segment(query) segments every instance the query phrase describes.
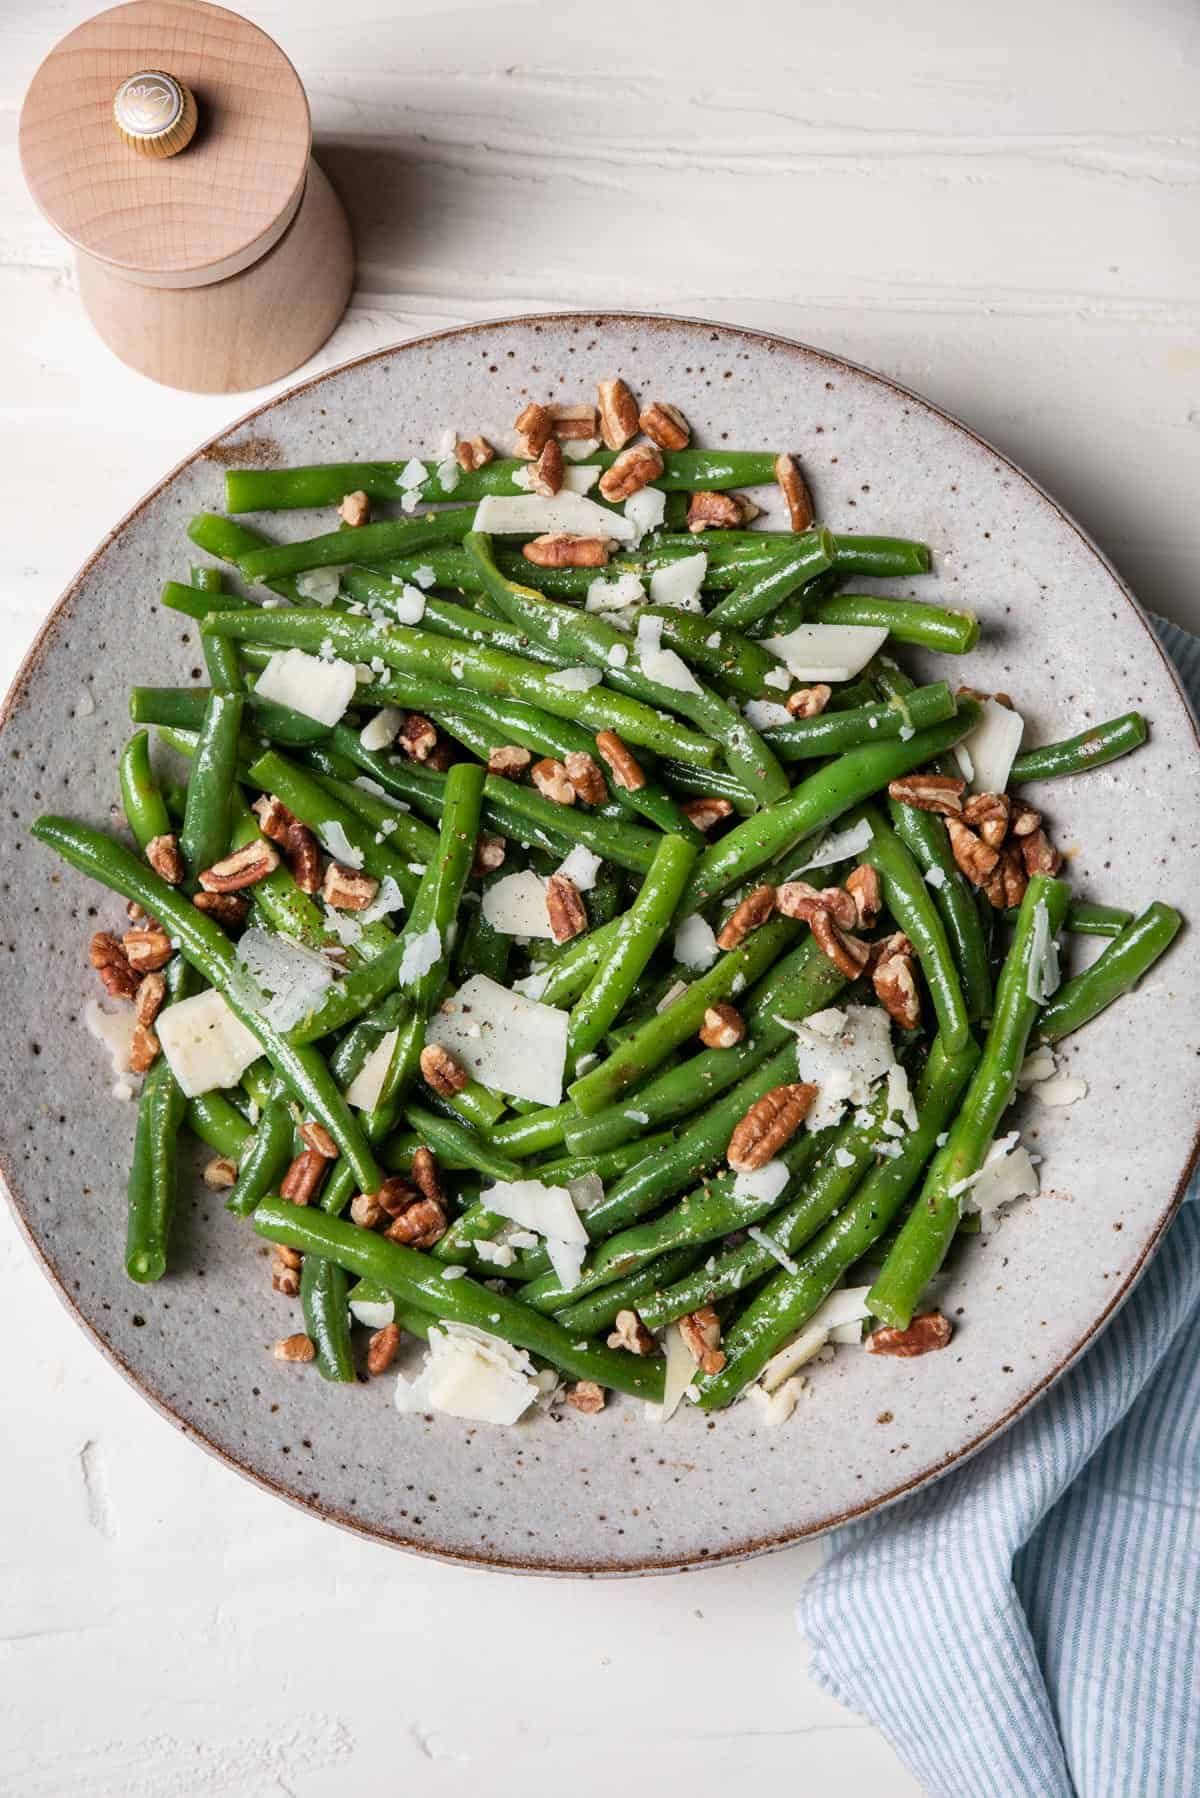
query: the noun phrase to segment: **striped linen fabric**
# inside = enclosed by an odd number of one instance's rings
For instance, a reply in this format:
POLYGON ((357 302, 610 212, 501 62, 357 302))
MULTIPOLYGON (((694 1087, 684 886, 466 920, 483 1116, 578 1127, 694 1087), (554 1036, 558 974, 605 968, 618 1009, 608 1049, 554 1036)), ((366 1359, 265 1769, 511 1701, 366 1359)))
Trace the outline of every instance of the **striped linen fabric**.
MULTIPOLYGON (((832 1695, 879 1726, 933 1798, 1194 1798, 1200 1787, 1200 1184, 1195 1176, 1182 1209, 1134 1292, 1084 1359, 1024 1418, 991 1447, 925 1491, 831 1536, 828 1560, 802 1593, 795 1616, 813 1650, 812 1675, 832 1695)), ((1200 641, 1157 618, 1154 626, 1196 705, 1200 706, 1200 641)))

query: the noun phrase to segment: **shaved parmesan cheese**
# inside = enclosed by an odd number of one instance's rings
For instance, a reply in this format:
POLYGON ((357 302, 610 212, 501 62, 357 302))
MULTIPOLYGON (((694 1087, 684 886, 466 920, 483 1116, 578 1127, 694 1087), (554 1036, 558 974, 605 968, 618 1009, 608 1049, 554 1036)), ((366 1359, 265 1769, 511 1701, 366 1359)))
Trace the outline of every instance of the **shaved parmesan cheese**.
POLYGON ((468 1421, 508 1425, 515 1423, 538 1397, 540 1389, 532 1361, 525 1352, 489 1334, 449 1320, 431 1330, 422 1372, 411 1382, 398 1378, 394 1397, 398 1411, 411 1414, 432 1410, 468 1421))
MULTIPOLYGON (((763 677, 764 684, 777 689, 786 691, 791 683, 791 677, 787 670, 781 667, 769 670, 763 677)), ((714 647, 719 647, 720 641, 718 633, 718 641, 714 647)))
POLYGON ((688 991, 688 984, 681 980, 676 980, 669 988, 656 1005, 655 1010, 660 1014, 668 1009, 688 991))
POLYGON ((581 495, 587 494, 597 483, 601 474, 600 468, 596 466, 565 468, 563 472, 562 490, 581 495))
POLYGON ((862 1326, 860 1322, 855 1322, 841 1325, 829 1331, 829 1343, 836 1345, 856 1345, 862 1342, 862 1326))
POLYGON ((966 736, 958 747, 971 767, 969 775, 963 768, 964 774, 978 792, 1003 793, 1007 786, 1013 762, 1019 752, 1025 723, 1019 714, 990 697, 983 702, 983 713, 979 723, 966 736))
POLYGON ((590 1172, 568 1180, 567 1187, 577 1211, 585 1213, 604 1199, 605 1191, 603 1182, 597 1173, 590 1172))
POLYGON ((900 1063, 894 1063, 887 1069, 887 1104, 889 1117, 897 1114, 909 1131, 916 1130, 918 1123, 918 1115, 912 1095, 906 1070, 900 1063))
POLYGON ((412 985, 433 968, 442 955, 442 939, 436 924, 430 924, 427 929, 408 938, 396 976, 396 984, 400 987, 412 985))
POLYGON ((396 622, 409 625, 415 625, 421 622, 425 614, 426 600, 424 592, 416 586, 404 584, 401 589, 400 597, 391 602, 391 613, 396 622))
POLYGON ((385 706, 370 719, 360 732, 360 741, 365 749, 372 751, 381 751, 393 743, 404 721, 404 715, 397 707, 385 706))
POLYGON ((734 1184, 734 1199, 740 1202, 770 1202, 781 1194, 790 1177, 786 1162, 776 1159, 755 1170, 737 1172, 734 1184))
POLYGON ((709 968, 716 959, 719 952, 714 931, 700 913, 693 913, 680 925, 675 934, 673 946, 674 959, 690 971, 702 972, 709 968))
POLYGON ((547 882, 530 869, 505 876, 485 888, 482 898, 483 918, 499 933, 507 936, 546 938, 552 937, 547 906, 547 882))
POLYGON ((581 843, 574 847, 563 860, 556 872, 572 881, 580 893, 593 890, 603 859, 581 843))
MULTIPOLYGON (((564 458, 572 462, 582 461, 596 452, 599 447, 599 439, 594 437, 581 439, 569 439, 561 443, 561 447, 564 458)), ((597 469, 597 475, 601 472, 597 469)))
POLYGON ((315 1010, 333 980, 333 969, 323 956, 285 937, 256 928, 250 928, 243 933, 237 948, 237 962, 247 971, 254 983, 272 997, 254 1007, 275 1030, 285 1033, 315 1010))
POLYGON ((706 553, 699 552, 668 563, 652 573, 650 581, 650 599, 656 605, 694 612, 702 612, 699 594, 707 574, 708 560, 706 553))
POLYGON ((618 643, 611 646, 607 658, 609 664, 618 669, 623 668, 628 664, 629 652, 627 645, 618 643))
POLYGON ((765 1365, 758 1382, 768 1392, 775 1390, 824 1347, 832 1331, 863 1322, 869 1315, 866 1303, 869 1286, 836 1288, 792 1340, 776 1353, 765 1365))
POLYGON ((394 1299, 389 1297, 384 1299, 356 1298, 351 1294, 349 1301, 349 1310, 355 1321, 373 1331, 379 1330, 388 1326, 394 1321, 395 1311, 394 1299))
POLYGON ((1038 900, 1034 910, 1026 985, 1027 997, 1038 1003, 1043 1003, 1058 989, 1061 979, 1058 951, 1051 932, 1048 910, 1044 900, 1038 900))
POLYGON ((754 730, 763 731, 791 722, 791 715, 785 707, 773 701, 758 699, 748 701, 743 707, 743 715, 754 730))
POLYGON ((665 517, 666 495, 662 490, 647 485, 625 501, 624 518, 633 526, 639 541, 642 535, 661 526, 665 517))
POLYGON ((672 1418, 696 1373, 696 1364, 687 1346, 677 1323, 668 1324, 663 1340, 665 1363, 664 1399, 661 1406, 648 1403, 645 1408, 647 1421, 663 1425, 672 1418))
POLYGON ((594 667, 580 665, 553 671, 546 676, 547 682, 570 691, 585 691, 599 684, 603 678, 602 670, 594 667))
POLYGON ((141 1075, 132 1074, 130 1053, 137 1020, 132 1006, 124 1005, 112 1012, 93 999, 85 1005, 84 1020, 88 1033, 108 1051, 114 1077, 113 1096, 128 1100, 141 1083, 141 1075))
POLYGON ((290 708, 325 725, 332 726, 339 722, 355 695, 357 684, 354 666, 340 658, 326 661, 294 648, 273 653, 256 682, 256 694, 290 708))
POLYGON ((806 855, 787 878, 792 879, 811 869, 832 865, 858 855, 869 847, 873 835, 871 823, 865 818, 842 830, 828 833, 819 838, 811 852, 806 855))
POLYGON ((263 1053, 258 1040, 235 1014, 224 997, 213 988, 166 1007, 159 1013, 154 1026, 165 1058, 183 1093, 190 1097, 236 1085, 247 1068, 263 1053))
POLYGON ((640 667, 647 678, 673 691, 685 693, 701 691, 700 684, 680 656, 673 650, 672 649, 639 650, 640 667))
POLYGON ((636 574, 625 573, 612 580, 599 577, 590 583, 587 594, 585 608, 588 612, 599 612, 622 609, 642 602, 646 596, 642 582, 636 574))
POLYGON ((788 1273, 794 1275, 797 1271, 797 1265, 780 1242, 767 1232, 757 1226, 751 1226, 747 1232, 748 1236, 755 1241, 788 1273))
POLYGON ((855 677, 885 642, 888 631, 876 627, 804 623, 785 634, 764 638, 762 645, 785 664, 793 676, 799 679, 827 681, 847 680, 855 677))
POLYGON ((624 516, 565 488, 552 498, 536 496, 487 496, 478 503, 473 529, 501 535, 510 534, 526 536, 570 532, 628 543, 637 535, 635 527, 624 516))
POLYGON ((499 1182, 482 1195, 487 1208, 544 1237, 548 1256, 561 1288, 569 1290, 578 1284, 582 1262, 588 1246, 587 1232, 577 1212, 567 1186, 549 1186, 534 1178, 511 1182, 499 1182))
POLYGON ((516 1261, 516 1253, 510 1243, 484 1238, 476 1238, 472 1245, 480 1260, 488 1264, 501 1268, 511 1267, 516 1261))
POLYGON ((545 1106, 561 1103, 568 1014, 510 991, 485 975, 475 975, 431 1019, 426 1038, 448 1049, 476 1080, 510 1096, 526 1098, 545 1106))
POLYGON ((974 765, 970 755, 963 742, 961 742, 954 746, 953 752, 961 775, 968 784, 974 781, 974 765))
POLYGON ((582 1266, 586 1251, 587 1243, 570 1243, 549 1235, 545 1243, 547 1255, 559 1286, 564 1291, 569 1291, 579 1284, 582 1266))
POLYGON ((925 873, 924 877, 927 883, 932 887, 939 890, 945 886, 947 878, 945 871, 938 864, 933 864, 925 873))
POLYGON ((655 615, 643 614, 637 620, 636 640, 639 653, 653 653, 661 648, 663 620, 655 615))
POLYGON ((1019 1142, 1014 1132, 992 1144, 983 1167, 974 1178, 964 1205, 964 1210, 986 1214, 1022 1197, 1036 1195, 1039 1190, 1039 1180, 1034 1163, 1028 1151, 1019 1142))
POLYGON ((403 492, 412 492, 424 485, 427 478, 427 472, 424 462, 412 457, 405 465, 397 478, 397 483, 403 492))
POLYGON ((1016 1082, 1018 1089, 1026 1089, 1038 1082, 1047 1080, 1057 1072, 1057 1065, 1053 1050, 1043 1044, 1026 1057, 1018 1073, 1016 1082))
POLYGON ((649 1114, 643 1111, 636 1109, 626 1109, 623 1114, 627 1120, 632 1121, 640 1125, 645 1125, 649 1123, 649 1114))
POLYGON ((296 588, 301 597, 322 608, 330 606, 338 594, 343 566, 328 566, 305 571, 296 577, 296 588))
POLYGON ((398 1027, 386 1033, 367 1057, 359 1071, 345 1091, 344 1097, 349 1105, 362 1111, 373 1111, 377 1106, 399 1034, 398 1027))
POLYGON ((549 970, 538 969, 512 982, 512 989, 522 996, 532 1000, 540 1000, 549 982, 549 970))
POLYGON ((881 1008, 851 1005, 843 1011, 836 1008, 812 1015, 798 1024, 778 1019, 797 1036, 797 1078, 818 1087, 818 1095, 805 1120, 806 1128, 814 1132, 839 1121, 848 1102, 863 1106, 869 1102, 872 1085, 887 1074, 894 1063, 888 1016, 881 1008))
POLYGON ((1041 1103, 1051 1106, 1064 1106, 1072 1104, 1085 1097, 1088 1090, 1087 1082, 1081 1077, 1062 1074, 1057 1074, 1051 1078, 1041 1081, 1032 1088, 1034 1095, 1041 1103))
POLYGON ((391 875, 384 875, 381 880, 375 897, 368 906, 357 914, 359 922, 364 925, 378 921, 390 914, 404 909, 405 905, 404 895, 391 875))
POLYGON ((337 938, 342 947, 354 947, 360 942, 362 935, 362 926, 359 915, 323 904, 323 910, 326 928, 329 933, 337 938))
POLYGON ((355 870, 361 869, 363 865, 363 853, 350 842, 342 823, 336 819, 316 823, 313 828, 322 846, 342 865, 355 870))
POLYGON ((751 1407, 757 1414, 757 1420, 765 1427, 777 1427, 788 1421, 794 1410, 806 1380, 800 1376, 793 1376, 772 1392, 768 1392, 760 1383, 751 1385, 746 1395, 751 1407))

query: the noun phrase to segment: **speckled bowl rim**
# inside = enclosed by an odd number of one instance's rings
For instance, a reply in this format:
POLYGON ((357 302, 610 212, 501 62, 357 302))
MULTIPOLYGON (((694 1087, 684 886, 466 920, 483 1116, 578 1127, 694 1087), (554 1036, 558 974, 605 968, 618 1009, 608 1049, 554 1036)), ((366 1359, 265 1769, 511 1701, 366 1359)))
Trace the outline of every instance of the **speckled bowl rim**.
MULTIPOLYGON (((571 1562, 452 1549, 370 1525, 340 1509, 296 1495, 204 1434, 150 1388, 99 1333, 74 1299, 46 1247, 33 1234, 14 1198, 14 1183, 7 1147, 0 1141, 0 1171, 15 1222, 60 1301, 109 1362, 159 1414, 229 1468, 293 1506, 360 1537, 450 1563, 504 1572, 562 1576, 623 1577, 715 1567, 788 1547, 885 1508, 958 1467, 1007 1430, 1079 1359, 1129 1296, 1180 1207, 1191 1176, 1200 1161, 1200 1123, 1173 1191, 1129 1275, 1065 1356, 1009 1406, 1001 1416, 954 1451, 898 1483, 883 1495, 806 1526, 732 1543, 712 1551, 616 1564, 602 1560, 571 1562)), ((1092 555, 1141 626, 1173 685, 1200 754, 1200 729, 1178 675, 1135 598, 1105 553, 1043 486, 982 435, 918 393, 859 363, 776 333, 684 315, 584 310, 516 315, 464 324, 410 338, 350 359, 290 387, 255 406, 183 458, 134 505, 91 553, 65 588, 34 639, 0 707, 0 735, 26 684, 39 668, 63 612, 104 553, 181 474, 203 458, 222 463, 221 444, 297 394, 338 380, 345 372, 439 342, 461 340, 511 326, 584 325, 600 331, 614 323, 635 324, 652 332, 696 327, 869 380, 942 421, 985 450, 1050 507, 1092 555)))

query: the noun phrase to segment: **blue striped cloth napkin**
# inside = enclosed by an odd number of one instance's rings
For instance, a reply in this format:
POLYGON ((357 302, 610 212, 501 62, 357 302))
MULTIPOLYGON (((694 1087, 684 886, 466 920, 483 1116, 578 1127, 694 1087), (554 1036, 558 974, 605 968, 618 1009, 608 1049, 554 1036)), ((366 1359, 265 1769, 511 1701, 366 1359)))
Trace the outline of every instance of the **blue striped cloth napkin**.
MULTIPOLYGON (((991 1447, 925 1491, 831 1536, 829 1559, 801 1594, 796 1622, 813 1647, 812 1674, 827 1691, 880 1728, 933 1798, 1195 1798, 1200 1786, 1200 1184, 1198 1175, 1162 1246, 1130 1298, 1085 1358, 1024 1418, 991 1447)), ((1157 618, 1154 626, 1200 708, 1200 641, 1157 618)))

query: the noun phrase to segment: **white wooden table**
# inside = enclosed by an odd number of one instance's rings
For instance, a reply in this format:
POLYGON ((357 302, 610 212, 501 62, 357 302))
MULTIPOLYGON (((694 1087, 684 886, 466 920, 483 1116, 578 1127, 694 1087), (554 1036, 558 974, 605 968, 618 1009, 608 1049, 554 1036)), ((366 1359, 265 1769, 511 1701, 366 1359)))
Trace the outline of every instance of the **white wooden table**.
MULTIPOLYGON (((888 371, 968 419, 1044 481, 1098 537, 1147 604, 1200 629, 1200 244, 1195 227, 1200 151, 1195 118, 1200 19, 1186 0, 1018 0, 999 13, 938 0, 802 8, 792 0, 743 0, 739 6, 472 0, 261 0, 244 8, 283 44, 309 87, 320 159, 345 196, 357 230, 360 280, 350 313, 314 367, 456 320, 579 305, 675 310, 777 329, 888 371)), ((156 1418, 72 1327, 3 1213, 0 1222, 0 1791, 28 1798, 322 1798, 335 1792, 486 1795, 728 1790, 851 1798, 877 1786, 900 1798, 919 1790, 882 1739, 808 1682, 789 1606, 819 1546, 689 1578, 587 1585, 486 1576, 387 1553, 292 1512, 213 1463, 156 1418)), ((42 0, 0 14, 0 303, 5 345, 1 686, 59 591, 97 540, 167 467, 251 402, 166 393, 119 367, 88 332, 65 250, 28 203, 15 157, 16 117, 25 84, 50 44, 95 8, 90 0, 42 0)))

